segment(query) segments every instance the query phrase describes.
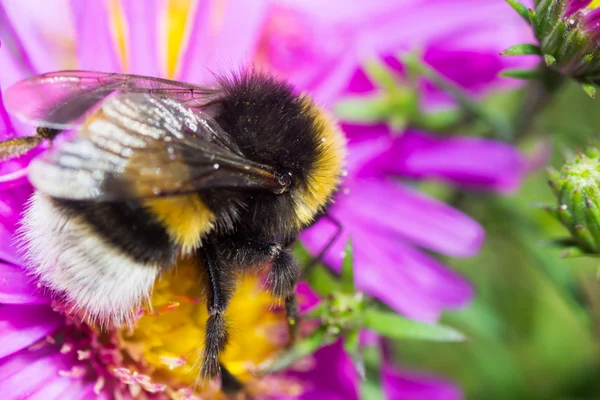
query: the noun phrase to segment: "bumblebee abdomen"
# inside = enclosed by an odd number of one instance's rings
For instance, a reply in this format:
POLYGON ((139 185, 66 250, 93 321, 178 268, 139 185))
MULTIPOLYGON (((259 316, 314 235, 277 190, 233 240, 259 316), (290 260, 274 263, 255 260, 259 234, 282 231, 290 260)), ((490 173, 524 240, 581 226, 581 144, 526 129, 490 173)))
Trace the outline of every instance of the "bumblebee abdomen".
POLYGON ((91 232, 114 250, 123 254, 135 262, 165 266, 174 264, 178 251, 178 246, 161 220, 139 202, 109 202, 77 201, 49 198, 54 207, 71 219, 75 219, 86 225, 91 232))
POLYGON ((23 249, 28 269, 40 278, 42 283, 62 296, 74 312, 79 312, 85 319, 107 325, 112 324, 119 325, 131 323, 135 320, 137 310, 147 302, 153 285, 157 277, 176 262, 178 247, 171 239, 164 227, 139 205, 123 203, 105 203, 59 200, 35 192, 25 212, 20 233, 23 240, 23 249))

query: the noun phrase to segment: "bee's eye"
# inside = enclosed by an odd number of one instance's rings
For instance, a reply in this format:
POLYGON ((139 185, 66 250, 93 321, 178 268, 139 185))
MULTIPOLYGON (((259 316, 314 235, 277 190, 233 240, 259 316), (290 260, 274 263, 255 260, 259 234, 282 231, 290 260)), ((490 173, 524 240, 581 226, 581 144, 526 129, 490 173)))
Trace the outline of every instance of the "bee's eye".
POLYGON ((292 173, 287 171, 285 172, 281 172, 276 175, 279 183, 283 186, 282 187, 279 192, 279 193, 283 193, 289 189, 294 183, 294 177, 292 173))

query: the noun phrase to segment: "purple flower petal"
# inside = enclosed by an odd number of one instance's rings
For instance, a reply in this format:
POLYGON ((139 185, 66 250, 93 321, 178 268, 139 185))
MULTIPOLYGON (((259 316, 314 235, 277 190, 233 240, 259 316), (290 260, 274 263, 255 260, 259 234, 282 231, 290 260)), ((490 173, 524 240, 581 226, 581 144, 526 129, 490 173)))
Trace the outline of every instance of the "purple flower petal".
POLYGON ((182 59, 179 79, 188 82, 203 84, 209 83, 213 81, 212 73, 224 71, 239 71, 251 61, 258 42, 262 24, 266 16, 269 2, 264 0, 253 1, 251 8, 238 1, 231 1, 227 2, 224 9, 217 13, 216 6, 217 2, 199 2, 192 20, 193 22, 190 39, 182 59))
MULTIPOLYGON (((6 33, 13 34, 17 36, 6 36, 9 41, 8 46, 13 52, 21 67, 21 73, 29 75, 33 73, 46 72, 59 69, 58 57, 53 47, 49 45, 53 32, 46 32, 42 29, 52 26, 52 20, 62 20, 65 5, 59 1, 51 7, 47 7, 46 3, 39 1, 13 2, 8 1, 3 6, 6 14, 12 23, 12 30, 9 25, 6 33), (45 23, 40 23, 39 16, 40 7, 44 9, 43 15, 45 23)), ((3 31, 0 27, 0 38, 5 38, 3 31)))
POLYGON ((16 81, 34 73, 35 69, 22 41, 15 29, 14 25, 7 12, 4 5, 0 4, 0 60, 2 67, 2 73, 0 76, 0 86, 8 85, 16 81))
POLYGON ((525 166, 525 161, 522 155, 513 147, 500 142, 478 138, 456 137, 445 139, 439 139, 412 130, 396 140, 381 165, 388 173, 397 174, 420 179, 438 179, 457 184, 464 187, 505 192, 510 192, 517 189, 521 181, 525 166))
POLYGON ((121 4, 123 8, 127 27, 127 48, 128 72, 130 73, 154 76, 161 76, 158 63, 158 43, 160 43, 158 29, 160 6, 161 4, 159 0, 146 0, 142 2, 134 0, 121 0, 121 4))
POLYGON ((372 236, 374 241, 381 237, 397 240, 405 240, 423 247, 449 255, 468 257, 477 253, 483 243, 485 234, 481 226, 468 216, 439 201, 425 196, 416 191, 403 187, 398 182, 383 180, 359 180, 348 185, 337 198, 335 204, 330 213, 353 232, 365 232, 372 236))
POLYGON ((347 85, 358 63, 355 45, 357 32, 338 23, 319 21, 323 9, 302 10, 300 5, 294 5, 299 7, 277 6, 272 8, 261 38, 256 57, 257 62, 261 68, 266 68, 289 81, 300 91, 308 91, 320 104, 329 105, 347 85))
MULTIPOLYGON (((347 225, 347 221, 342 218, 344 229, 341 236, 328 251, 324 258, 326 263, 339 271, 345 245, 351 234, 354 246, 355 277, 358 288, 379 299, 402 314, 412 318, 428 322, 436 321, 443 310, 465 307, 473 296, 473 289, 465 279, 437 261, 399 240, 395 240, 383 235, 375 235, 370 231, 347 225)), ((330 223, 324 220, 301 233, 301 240, 313 254, 319 252, 335 233, 336 228, 330 223)))
POLYGON ((32 281, 32 277, 27 275, 23 269, 17 266, 7 264, 0 262, 0 303, 9 304, 37 304, 46 303, 50 300, 43 295, 32 281))
POLYGON ((17 265, 19 264, 19 258, 16 253, 16 247, 14 244, 14 233, 18 223, 24 205, 32 192, 32 188, 26 180, 26 174, 19 175, 19 172, 25 170, 23 168, 12 173, 13 177, 20 176, 13 181, 7 179, 4 183, 2 179, 7 178, 12 174, 1 175, 7 163, 0 163, 0 259, 11 263, 17 265), (19 184, 20 180, 25 180, 25 184, 19 184))
POLYGON ((85 70, 92 70, 108 72, 118 72, 122 71, 116 50, 116 43, 112 35, 110 21, 107 8, 107 2, 91 0, 72 0, 71 5, 75 27, 75 37, 77 41, 77 50, 78 68, 85 70))
POLYGON ((4 357, 22 349, 30 345, 54 331, 59 326, 62 321, 62 317, 47 306, 4 305, 0 304, 0 358, 4 357))
MULTIPOLYGON (((294 372, 292 375, 298 379, 305 389, 304 393, 298 397, 290 397, 289 400, 293 399, 308 400, 347 400, 358 399, 358 377, 354 367, 350 359, 345 352, 341 340, 333 344, 321 349, 314 354, 314 364, 313 368, 305 372, 294 372)), ((279 400, 289 399, 280 397, 279 400)))
POLYGON ((586 29, 594 39, 600 38, 600 8, 596 8, 591 10, 585 15, 584 20, 585 27, 586 29))
MULTIPOLYGON (((71 364, 64 355, 59 352, 55 347, 54 351, 46 355, 40 355, 45 353, 34 352, 37 357, 33 358, 27 354, 27 350, 11 357, 6 364, 0 365, 0 376, 4 375, 0 380, 0 398, 6 399, 31 398, 37 394, 45 392, 51 394, 54 385, 64 379, 58 373, 62 370, 69 371, 71 364), (16 364, 21 367, 17 370, 15 368, 16 364)), ((72 381, 73 385, 77 386, 77 381, 72 381)), ((49 400, 53 397, 45 397, 49 400)))
POLYGON ((423 374, 410 371, 400 371, 389 366, 385 366, 382 370, 382 382, 386 400, 462 400, 463 398, 461 390, 453 384, 442 379, 423 374))
POLYGON ((587 7, 589 3, 593 0, 566 0, 565 5, 565 10, 563 16, 563 18, 567 18, 576 12, 583 8, 587 7))

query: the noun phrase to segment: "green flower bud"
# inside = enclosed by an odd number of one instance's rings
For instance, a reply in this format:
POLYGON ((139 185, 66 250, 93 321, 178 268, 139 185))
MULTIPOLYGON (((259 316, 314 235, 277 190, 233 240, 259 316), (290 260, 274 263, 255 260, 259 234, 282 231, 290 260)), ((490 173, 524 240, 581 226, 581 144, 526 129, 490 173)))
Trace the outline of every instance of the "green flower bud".
POLYGON ((600 254, 600 151, 595 148, 589 148, 585 154, 579 154, 571 161, 565 163, 560 172, 553 170, 549 170, 549 183, 558 198, 558 203, 556 211, 556 216, 560 221, 570 232, 577 245, 585 252, 589 254, 600 254))
POLYGON ((539 42, 540 50, 548 66, 583 83, 587 83, 596 85, 600 84, 600 48, 599 44, 600 34, 600 1, 596 0, 535 0, 535 10, 530 12, 530 19, 535 35, 539 42))

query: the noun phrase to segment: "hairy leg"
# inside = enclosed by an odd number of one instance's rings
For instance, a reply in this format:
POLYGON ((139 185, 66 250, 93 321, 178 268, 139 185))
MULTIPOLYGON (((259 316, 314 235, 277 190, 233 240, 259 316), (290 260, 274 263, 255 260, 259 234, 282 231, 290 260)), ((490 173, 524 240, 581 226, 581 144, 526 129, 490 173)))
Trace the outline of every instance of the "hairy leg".
POLYGON ((220 374, 219 354, 225 347, 228 337, 226 324, 224 313, 230 301, 232 285, 231 282, 232 277, 219 255, 216 246, 210 243, 206 243, 200 250, 205 266, 210 289, 208 299, 207 306, 209 315, 206 328, 205 348, 204 348, 201 372, 204 377, 213 378, 220 374))

